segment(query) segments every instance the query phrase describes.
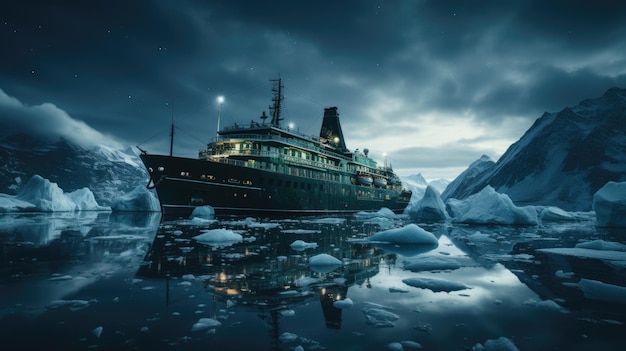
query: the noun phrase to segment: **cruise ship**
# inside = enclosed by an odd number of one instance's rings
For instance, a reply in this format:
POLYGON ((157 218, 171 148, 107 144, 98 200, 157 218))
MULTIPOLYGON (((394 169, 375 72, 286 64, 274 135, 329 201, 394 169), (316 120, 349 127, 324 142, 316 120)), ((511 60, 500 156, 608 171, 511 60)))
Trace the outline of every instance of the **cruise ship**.
POLYGON ((151 154, 142 149, 140 156, 150 176, 148 187, 156 189, 163 213, 173 215, 190 214, 196 207, 209 205, 218 213, 303 215, 311 214, 352 213, 362 211, 375 211, 385 207, 397 213, 403 212, 411 199, 411 191, 404 188, 399 178, 389 165, 380 166, 368 156, 368 150, 350 151, 346 146, 337 107, 325 108, 319 136, 305 135, 282 125, 281 113, 284 87, 280 79, 272 79, 272 102, 268 116, 264 111, 258 122, 253 120, 248 124, 231 126, 218 130, 216 138, 200 151, 197 158, 178 157, 171 155, 151 154))

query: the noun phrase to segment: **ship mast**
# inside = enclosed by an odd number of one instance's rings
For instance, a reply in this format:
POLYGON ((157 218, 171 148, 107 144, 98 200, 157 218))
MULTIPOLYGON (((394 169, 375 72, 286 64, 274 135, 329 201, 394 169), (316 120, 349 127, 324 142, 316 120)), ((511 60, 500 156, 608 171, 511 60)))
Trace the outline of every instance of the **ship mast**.
POLYGON ((281 108, 281 104, 284 98, 282 94, 283 87, 281 78, 277 79, 271 79, 270 81, 273 85, 272 91, 274 94, 272 98, 273 105, 269 107, 272 118, 271 121, 271 125, 276 127, 280 127, 280 122, 284 119, 280 117, 282 106, 281 108))
POLYGON ((173 150, 174 134, 174 113, 173 100, 172 98, 171 109, 171 122, 170 141, 170 156, 174 155, 173 154, 173 150))

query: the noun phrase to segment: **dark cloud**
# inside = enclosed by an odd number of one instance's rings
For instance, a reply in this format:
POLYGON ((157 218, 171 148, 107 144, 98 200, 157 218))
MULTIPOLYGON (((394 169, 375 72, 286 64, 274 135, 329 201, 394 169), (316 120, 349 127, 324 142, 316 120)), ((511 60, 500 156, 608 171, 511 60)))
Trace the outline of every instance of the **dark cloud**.
POLYGON ((147 143, 152 151, 164 151, 172 112, 179 130, 176 143, 181 154, 192 155, 215 134, 218 94, 227 97, 222 110, 222 124, 246 123, 260 115, 270 102, 270 79, 281 75, 285 84, 285 116, 303 132, 317 134, 324 107, 338 105, 349 147, 369 147, 398 154, 396 162, 417 167, 465 167, 486 151, 496 159, 505 147, 495 145, 514 141, 545 111, 556 111, 589 97, 598 96, 612 86, 626 86, 626 4, 613 1, 354 1, 249 1, 239 0, 127 1, 115 0, 103 2, 65 1, 6 1, 0 4, 0 42, 5 50, 0 67, 0 89, 31 107, 50 102, 76 120, 83 121, 95 129, 131 143, 147 143))

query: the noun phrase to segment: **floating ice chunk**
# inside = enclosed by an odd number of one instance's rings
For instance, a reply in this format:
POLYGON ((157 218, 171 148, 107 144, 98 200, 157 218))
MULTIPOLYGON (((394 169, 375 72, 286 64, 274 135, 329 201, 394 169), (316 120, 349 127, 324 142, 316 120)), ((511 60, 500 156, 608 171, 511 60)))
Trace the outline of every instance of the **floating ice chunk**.
POLYGON ((100 337, 103 331, 103 329, 102 325, 91 330, 91 333, 97 337, 97 338, 101 338, 100 337))
POLYGON ((310 248, 317 248, 319 244, 315 243, 306 242, 302 240, 296 240, 289 246, 293 249, 297 251, 303 251, 310 248))
POLYGON ((390 294, 391 293, 407 293, 410 291, 401 288, 391 287, 389 289, 390 294))
POLYGON ((531 206, 521 207, 515 206, 510 198, 505 194, 497 193, 492 186, 488 185, 479 192, 463 200, 458 200, 448 199, 447 204, 450 213, 453 217, 452 221, 457 223, 478 224, 524 225, 538 225, 538 217, 535 208, 531 206))
POLYGON ((209 329, 213 329, 218 327, 221 326, 221 322, 215 319, 211 318, 200 318, 197 322, 193 324, 192 328, 192 332, 205 330, 209 329))
POLYGON ((362 310, 365 315, 367 324, 372 325, 376 327, 392 327, 395 325, 392 323, 400 318, 397 314, 393 313, 382 308, 372 307, 364 307, 362 310))
POLYGON ((602 240, 598 239, 600 240, 595 240, 587 242, 579 243, 575 245, 576 248, 580 248, 597 250, 618 251, 626 251, 626 245, 616 242, 611 242, 602 240))
POLYGON ((59 281, 70 280, 74 278, 70 275, 55 275, 47 280, 52 281, 59 281))
POLYGON ((383 207, 376 212, 371 212, 361 211, 356 213, 355 215, 358 219, 362 219, 374 217, 379 217, 388 218, 390 219, 397 218, 397 216, 393 211, 388 208, 384 207, 383 207))
POLYGON ((267 230, 270 229, 280 227, 280 223, 266 223, 252 222, 247 225, 248 228, 259 228, 267 230))
POLYGON ((501 337, 497 339, 490 339, 486 341, 483 345, 479 343, 472 347, 472 351, 520 351, 511 340, 505 337, 501 337))
POLYGON ((288 229, 286 230, 281 230, 282 233, 291 234, 314 234, 321 233, 321 230, 316 230, 298 229, 288 229))
POLYGON ((440 270, 454 270, 460 268, 461 266, 459 262, 452 258, 444 257, 421 257, 404 260, 403 265, 405 270, 409 270, 413 272, 425 271, 440 270))
POLYGON ((486 234, 482 233, 478 231, 466 237, 467 240, 471 242, 478 242, 489 243, 496 242, 497 240, 493 238, 488 234, 486 234))
POLYGON ((295 347, 294 351, 304 351, 304 348, 300 345, 299 345, 295 347))
POLYGON ((192 237, 196 240, 201 243, 210 245, 227 246, 237 242, 241 242, 243 239, 242 235, 234 232, 234 231, 226 229, 213 229, 211 230, 204 230, 202 234, 192 237))
POLYGON ((181 279, 188 281, 192 281, 196 280, 196 277, 192 274, 186 274, 182 275, 181 279))
POLYGON ((563 272, 562 270, 558 270, 555 272, 555 276, 562 279, 569 279, 573 277, 574 275, 574 273, 572 272, 563 272))
POLYGON ((538 251, 569 256, 573 256, 581 258, 602 259, 600 260, 615 261, 617 262, 622 261, 626 261, 626 252, 622 251, 605 250, 601 250, 581 248, 546 248, 544 249, 539 249, 538 251))
POLYGON ((596 213, 597 221, 597 225, 603 227, 626 227, 626 182, 615 182, 611 181, 607 183, 595 193, 593 197, 592 208, 596 213))
POLYGON ((420 349, 422 348, 422 345, 420 343, 413 341, 408 340, 406 341, 400 341, 400 343, 403 347, 403 350, 405 351, 409 350, 420 349))
POLYGON ((539 217, 542 222, 554 222, 569 221, 573 221, 577 219, 575 215, 560 208, 553 206, 547 206, 545 207, 537 207, 539 217))
POLYGON ((292 309, 288 309, 286 310, 281 310, 280 313, 283 317, 284 316, 288 317, 295 316, 295 311, 292 309))
POLYGON ((398 342, 391 342, 393 343, 389 343, 387 346, 388 349, 394 351, 404 351, 402 344, 401 344, 398 342))
POLYGON ((622 304, 626 304, 626 287, 609 284, 594 280, 584 279, 583 277, 578 284, 578 288, 584 292, 585 297, 589 299, 598 300, 621 303, 622 304))
POLYGON ((301 222, 305 223, 324 224, 342 224, 347 220, 344 218, 328 217, 330 218, 324 218, 308 220, 304 220, 301 222))
POLYGON ((524 305, 542 309, 547 310, 554 311, 562 313, 569 313, 566 309, 556 303, 555 301, 551 300, 544 300, 540 301, 530 298, 532 299, 525 300, 524 305))
POLYGON ((391 229, 376 233, 369 238, 371 241, 384 242, 396 244, 438 244, 438 239, 433 234, 421 228, 415 224, 409 224, 403 227, 391 229))
POLYGON ((309 261, 310 268, 314 271, 318 272, 325 273, 332 271, 342 265, 342 262, 338 259, 328 254, 322 253, 324 254, 319 254, 310 258, 309 261))
POLYGON ((197 218, 209 220, 213 220, 215 215, 215 211, 213 207, 206 205, 205 206, 201 206, 195 207, 190 216, 190 218, 197 218))
POLYGON ((336 308, 340 309, 344 309, 351 308, 353 305, 353 301, 349 298, 345 298, 344 300, 340 300, 333 302, 333 306, 336 308))
POLYGON ((111 202, 111 209, 115 212, 131 211, 144 212, 151 212, 160 211, 160 203, 154 192, 150 191, 144 186, 139 185, 128 193, 117 197, 111 202))
POLYGON ((295 334, 287 332, 283 332, 279 337, 280 341, 284 343, 291 342, 297 340, 298 336, 295 334))
POLYGON ((428 289, 434 292, 439 292, 443 291, 448 292, 461 290, 470 289, 469 287, 465 285, 460 283, 442 279, 430 278, 423 278, 416 277, 412 278, 406 278, 401 281, 406 284, 417 288, 428 289))

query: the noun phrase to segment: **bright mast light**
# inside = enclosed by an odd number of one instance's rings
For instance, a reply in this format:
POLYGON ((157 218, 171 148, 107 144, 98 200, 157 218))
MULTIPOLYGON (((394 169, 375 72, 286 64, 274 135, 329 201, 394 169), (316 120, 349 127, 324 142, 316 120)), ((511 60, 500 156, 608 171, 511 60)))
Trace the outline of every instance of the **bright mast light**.
POLYGON ((217 126, 216 141, 219 136, 220 120, 221 111, 222 105, 224 101, 224 97, 221 95, 217 97, 217 101, 219 104, 218 109, 217 122, 217 126))

